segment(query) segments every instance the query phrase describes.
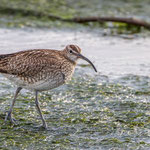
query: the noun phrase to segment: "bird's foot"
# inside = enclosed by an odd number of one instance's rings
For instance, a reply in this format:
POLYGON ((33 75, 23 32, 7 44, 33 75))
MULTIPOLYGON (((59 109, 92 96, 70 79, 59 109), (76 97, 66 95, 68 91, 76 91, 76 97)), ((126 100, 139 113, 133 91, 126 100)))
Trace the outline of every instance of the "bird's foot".
POLYGON ((41 126, 37 126, 35 127, 39 130, 47 130, 47 124, 42 124, 41 126))
POLYGON ((8 113, 5 118, 5 122, 6 124, 7 120, 10 120, 11 124, 16 124, 16 119, 14 117, 13 119, 11 113, 8 113))

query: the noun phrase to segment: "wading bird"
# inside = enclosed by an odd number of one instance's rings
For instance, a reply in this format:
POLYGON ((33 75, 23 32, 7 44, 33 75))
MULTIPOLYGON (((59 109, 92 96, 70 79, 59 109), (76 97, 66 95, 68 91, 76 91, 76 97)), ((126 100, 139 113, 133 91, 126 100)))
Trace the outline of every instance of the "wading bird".
POLYGON ((76 45, 67 45, 63 51, 47 49, 37 49, 17 52, 15 53, 0 55, 0 73, 6 77, 16 85, 17 85, 17 89, 9 111, 5 118, 5 123, 8 119, 9 120, 14 124, 16 120, 12 118, 12 114, 13 108, 14 105, 18 94, 21 90, 23 88, 35 91, 35 103, 41 119, 42 121, 42 127, 46 129, 47 125, 42 114, 38 99, 38 92, 49 90, 57 87, 63 84, 67 81, 71 79, 73 73, 78 59, 80 58, 86 61, 91 64, 95 71, 97 72, 96 68, 95 67, 91 61, 82 55, 81 54, 81 49, 76 45))

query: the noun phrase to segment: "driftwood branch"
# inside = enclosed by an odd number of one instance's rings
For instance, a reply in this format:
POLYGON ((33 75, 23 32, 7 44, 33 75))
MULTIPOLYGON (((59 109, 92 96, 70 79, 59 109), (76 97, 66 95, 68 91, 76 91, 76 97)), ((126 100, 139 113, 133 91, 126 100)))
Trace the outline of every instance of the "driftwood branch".
POLYGON ((82 18, 78 17, 76 18, 69 19, 66 21, 70 21, 74 22, 79 23, 96 22, 101 22, 99 23, 108 22, 119 22, 128 24, 137 26, 144 27, 148 29, 150 29, 150 23, 144 21, 139 19, 131 18, 115 17, 88 17, 82 18))
POLYGON ((67 19, 62 18, 62 17, 49 14, 46 14, 42 12, 39 12, 31 10, 26 10, 19 8, 4 8, 0 6, 0 13, 3 14, 15 15, 19 13, 20 14, 23 16, 34 16, 38 18, 47 17, 52 20, 56 20, 68 22, 80 23, 97 22, 101 23, 106 22, 119 22, 128 24, 137 26, 146 28, 150 30, 150 23, 144 21, 139 19, 132 18, 116 17, 78 17, 67 19))

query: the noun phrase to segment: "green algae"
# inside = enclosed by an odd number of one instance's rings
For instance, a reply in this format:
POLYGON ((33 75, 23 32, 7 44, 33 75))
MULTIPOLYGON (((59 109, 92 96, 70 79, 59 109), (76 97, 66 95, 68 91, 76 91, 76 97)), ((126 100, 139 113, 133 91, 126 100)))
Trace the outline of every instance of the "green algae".
POLYGON ((100 84, 94 79, 90 77, 82 78, 75 76, 71 82, 67 84, 63 90, 57 89, 50 92, 45 92, 40 94, 40 100, 44 115, 48 124, 48 131, 39 131, 36 125, 40 124, 41 122, 34 106, 34 98, 30 92, 19 96, 15 106, 13 115, 18 120, 16 125, 12 126, 8 123, 4 125, 4 119, 5 115, 4 112, 9 109, 9 102, 12 96, 8 95, 2 96, 0 98, 0 103, 6 109, 0 109, 0 128, 1 132, 0 141, 0 145, 1 149, 49 149, 51 146, 51 149, 95 149, 99 147, 103 149, 115 148, 136 149, 140 147, 147 149, 150 146, 148 142, 149 136, 148 132, 150 125, 150 119, 149 115, 150 109, 150 103, 140 101, 136 101, 137 96, 132 88, 116 83, 112 83, 107 81, 100 84))

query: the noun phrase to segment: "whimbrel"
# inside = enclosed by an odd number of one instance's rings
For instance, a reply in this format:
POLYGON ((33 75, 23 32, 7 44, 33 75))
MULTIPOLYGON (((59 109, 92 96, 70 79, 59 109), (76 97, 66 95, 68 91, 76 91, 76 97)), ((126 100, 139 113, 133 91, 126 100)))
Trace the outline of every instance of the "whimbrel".
POLYGON ((95 67, 91 61, 82 55, 81 54, 81 49, 76 45, 67 45, 63 51, 47 49, 37 49, 17 52, 15 53, 0 55, 0 73, 6 77, 16 85, 17 85, 17 89, 9 111, 5 118, 5 123, 8 119, 12 122, 10 123, 15 123, 15 119, 12 118, 12 114, 13 108, 14 105, 18 94, 21 90, 23 88, 35 91, 35 103, 41 119, 42 121, 42 125, 41 127, 47 128, 47 125, 42 114, 38 99, 38 92, 43 91, 49 90, 57 87, 63 84, 67 81, 71 79, 73 73, 78 59, 80 58, 86 61, 91 64, 95 71, 97 72, 97 71, 95 67))

